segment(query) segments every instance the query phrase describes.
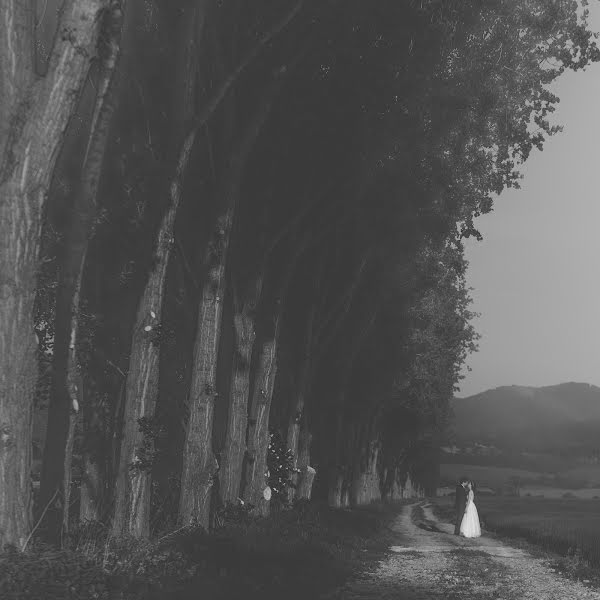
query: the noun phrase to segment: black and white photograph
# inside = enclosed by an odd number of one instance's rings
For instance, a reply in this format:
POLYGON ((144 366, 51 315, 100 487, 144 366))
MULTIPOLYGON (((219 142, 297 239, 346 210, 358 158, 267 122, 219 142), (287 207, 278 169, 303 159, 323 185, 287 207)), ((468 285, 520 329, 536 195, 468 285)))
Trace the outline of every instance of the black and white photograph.
POLYGON ((600 600, 600 0, 0 0, 0 600, 600 600))

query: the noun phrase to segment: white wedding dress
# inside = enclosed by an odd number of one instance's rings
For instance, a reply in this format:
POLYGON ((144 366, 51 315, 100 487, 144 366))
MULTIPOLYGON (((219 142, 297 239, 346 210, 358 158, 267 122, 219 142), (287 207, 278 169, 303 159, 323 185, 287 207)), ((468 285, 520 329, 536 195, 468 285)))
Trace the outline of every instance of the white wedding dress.
POLYGON ((466 510, 460 526, 460 533, 468 538, 481 537, 481 531, 478 512, 474 502, 474 494, 471 489, 468 494, 466 510))

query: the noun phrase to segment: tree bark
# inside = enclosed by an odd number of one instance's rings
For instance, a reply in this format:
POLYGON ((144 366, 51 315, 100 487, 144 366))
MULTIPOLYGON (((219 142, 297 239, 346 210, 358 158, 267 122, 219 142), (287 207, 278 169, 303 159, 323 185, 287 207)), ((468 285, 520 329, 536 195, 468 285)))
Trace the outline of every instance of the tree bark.
MULTIPOLYGON (((158 394, 161 326, 167 271, 175 240, 174 235, 175 223, 182 196, 184 181, 195 140, 195 133, 189 133, 185 139, 176 163, 176 170, 169 192, 168 205, 158 230, 154 264, 151 270, 138 306, 131 347, 129 368, 126 381, 122 423, 123 427, 116 478, 112 530, 113 536, 148 537, 150 532, 151 477, 153 444, 151 440, 145 439, 140 427, 140 419, 150 420, 154 418, 158 394), (140 451, 142 447, 151 455, 144 457, 140 451)), ((185 121, 192 115, 194 99, 194 85, 197 69, 195 42, 201 28, 196 25, 198 19, 204 24, 204 12, 195 7, 192 14, 188 14, 182 37, 182 69, 178 73, 175 84, 176 94, 176 120, 181 124, 175 133, 178 137, 185 121)))
POLYGON ((243 499, 254 506, 258 514, 268 515, 269 503, 263 494, 266 487, 267 453, 270 439, 269 424, 269 416, 277 368, 277 350, 281 316, 279 312, 275 315, 274 334, 262 344, 257 365, 257 371, 249 413, 247 437, 247 445, 244 490, 243 499))
POLYGON ((82 456, 83 462, 83 479, 80 490, 80 508, 79 517, 81 522, 90 521, 100 521, 102 514, 103 489, 102 486, 103 480, 99 463, 92 457, 90 453, 86 452, 82 456))
POLYGON ((329 485, 327 501, 329 506, 333 508, 341 508, 343 505, 343 499, 344 475, 339 467, 333 467, 330 472, 329 477, 329 485))
POLYGON ((352 482, 351 497, 351 504, 354 506, 360 506, 369 504, 374 501, 380 499, 379 488, 379 480, 377 472, 377 462, 379 451, 379 447, 376 441, 370 441, 361 453, 362 455, 356 465, 352 482))
MULTIPOLYGON (((297 262, 308 245, 306 239, 304 244, 296 248, 291 260, 279 283, 275 296, 275 306, 273 314, 270 334, 262 344, 256 368, 252 398, 250 403, 248 423, 246 435, 246 460, 243 493, 244 500, 254 505, 256 512, 266 517, 269 511, 270 501, 263 496, 266 487, 267 455, 270 439, 269 420, 277 367, 277 354, 285 301, 297 262)), ((276 246, 270 246, 272 251, 276 246)))
MULTIPOLYGON (((316 316, 316 303, 313 303, 310 309, 307 324, 298 386, 296 392, 296 397, 293 403, 288 425, 287 438, 287 447, 292 451, 294 458, 294 469, 300 469, 309 465, 308 456, 303 457, 301 462, 299 455, 299 445, 301 429, 304 425, 304 441, 306 445, 304 452, 308 453, 309 439, 310 433, 306 430, 307 425, 304 413, 306 395, 308 394, 312 373, 312 358, 314 341, 313 336, 313 329, 316 316)), ((299 473, 293 473, 292 480, 293 485, 288 489, 288 501, 292 503, 298 490, 293 486, 298 486, 299 478, 299 473)))
POLYGON ((190 390, 189 415, 183 451, 183 459, 179 513, 179 520, 182 526, 195 524, 207 529, 209 524, 211 491, 218 466, 212 447, 212 435, 216 386, 217 360, 221 334, 221 325, 225 287, 225 268, 233 215, 233 211, 227 211, 218 221, 211 237, 211 261, 206 280, 202 288, 193 360, 190 390))
MULTIPOLYGON (((137 537, 147 537, 149 533, 150 486, 150 466, 142 464, 144 457, 140 455, 140 449, 145 441, 140 426, 140 419, 154 417, 158 389, 161 319, 167 269, 174 241, 173 230, 181 193, 178 188, 172 195, 172 202, 161 222, 155 254, 155 265, 151 271, 138 307, 132 340, 129 368, 127 373, 122 437, 115 488, 114 511, 112 530, 113 536, 131 535, 137 537)), ((186 164, 191 148, 186 146, 187 152, 182 159, 186 164)), ((174 187, 181 187, 175 182, 174 187)))
POLYGON ((299 481, 296 491, 296 500, 311 500, 312 488, 316 474, 316 470, 312 467, 307 465, 300 468, 299 481))
MULTIPOLYGON (((185 525, 194 522, 203 527, 208 528, 210 513, 210 497, 216 471, 220 468, 212 451, 212 435, 218 352, 221 334, 222 302, 225 291, 225 280, 232 228, 237 209, 244 170, 251 151, 268 117, 277 92, 280 88, 285 70, 281 70, 265 91, 256 111, 245 128, 231 158, 222 197, 222 210, 209 244, 208 275, 203 286, 194 352, 189 410, 190 414, 184 449, 179 516, 181 523, 185 525)), ((249 375, 249 368, 236 383, 239 389, 228 428, 234 427, 236 431, 226 432, 227 440, 223 455, 226 456, 225 487, 228 499, 239 487, 241 479, 240 455, 243 442, 243 431, 240 427, 245 421, 241 405, 247 406, 247 395, 243 399, 243 388, 250 385, 243 382, 249 375), (241 430, 242 438, 236 438, 241 430)), ((253 333, 252 339, 248 338, 242 351, 252 353, 253 333)), ((238 321, 242 331, 247 324, 238 321)))
POLYGON ((33 393, 37 371, 36 350, 32 317, 41 223, 46 194, 68 122, 76 103, 96 48, 99 11, 109 3, 104 0, 66 0, 58 28, 69 35, 58 35, 50 58, 47 76, 34 80, 32 59, 33 33, 31 5, 17 0, 7 0, 0 11, 0 68, 3 85, 0 94, 0 141, 0 267, 0 469, 0 546, 10 543, 23 546, 31 525, 31 438, 33 393))
POLYGON ((294 496, 297 499, 310 499, 312 492, 312 486, 316 472, 314 468, 310 466, 310 448, 312 440, 312 435, 309 430, 306 415, 304 410, 301 425, 298 446, 298 452, 297 467, 299 471, 296 481, 297 485, 294 496))
POLYGON ((225 445, 221 458, 219 481, 220 485, 219 490, 223 503, 234 502, 240 495, 243 459, 246 448, 246 433, 248 417, 248 400, 250 393, 250 366, 255 337, 255 321, 254 317, 260 300, 263 282, 262 272, 252 285, 249 296, 244 303, 243 308, 234 315, 234 355, 229 397, 225 445))
MULTIPOLYGON (((88 141, 83 161, 80 180, 76 193, 59 276, 56 306, 56 315, 53 364, 53 392, 50 399, 46 440, 42 467, 39 504, 42 509, 62 483, 62 534, 68 534, 70 500, 72 452, 78 414, 84 403, 81 393, 81 375, 77 352, 80 329, 80 314, 81 288, 89 241, 96 212, 98 189, 111 120, 116 107, 115 93, 117 77, 117 65, 120 55, 120 38, 122 15, 121 10, 112 12, 110 18, 105 19, 103 29, 106 40, 106 51, 99 72, 100 80, 94 106, 88 141)), ((55 538, 58 533, 48 530, 48 535, 55 538)))

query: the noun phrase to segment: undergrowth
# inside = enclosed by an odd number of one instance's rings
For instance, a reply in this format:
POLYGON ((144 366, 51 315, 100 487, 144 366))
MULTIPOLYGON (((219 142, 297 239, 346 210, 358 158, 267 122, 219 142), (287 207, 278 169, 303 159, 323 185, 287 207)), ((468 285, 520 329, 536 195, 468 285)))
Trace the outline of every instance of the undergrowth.
POLYGON ((68 550, 59 550, 34 542, 27 552, 7 551, 0 555, 0 597, 4 600, 98 600, 227 599, 312 598, 337 588, 351 575, 355 574, 383 556, 390 539, 391 531, 389 526, 399 508, 379 505, 353 510, 335 510, 318 504, 304 503, 291 510, 280 512, 259 520, 228 522, 214 534, 209 535, 201 529, 187 528, 151 542, 128 539, 113 540, 102 526, 96 523, 87 524, 71 536, 68 550))

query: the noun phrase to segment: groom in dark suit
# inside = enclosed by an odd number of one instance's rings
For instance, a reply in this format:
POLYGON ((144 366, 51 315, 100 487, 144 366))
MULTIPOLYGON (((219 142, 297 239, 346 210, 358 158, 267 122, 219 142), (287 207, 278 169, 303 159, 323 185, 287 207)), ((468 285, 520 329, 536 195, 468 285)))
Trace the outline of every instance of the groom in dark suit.
POLYGON ((460 527, 466 509, 467 497, 467 490, 466 485, 468 480, 467 477, 461 477, 456 487, 455 502, 455 509, 456 513, 455 520, 455 526, 454 535, 460 535, 460 527))

